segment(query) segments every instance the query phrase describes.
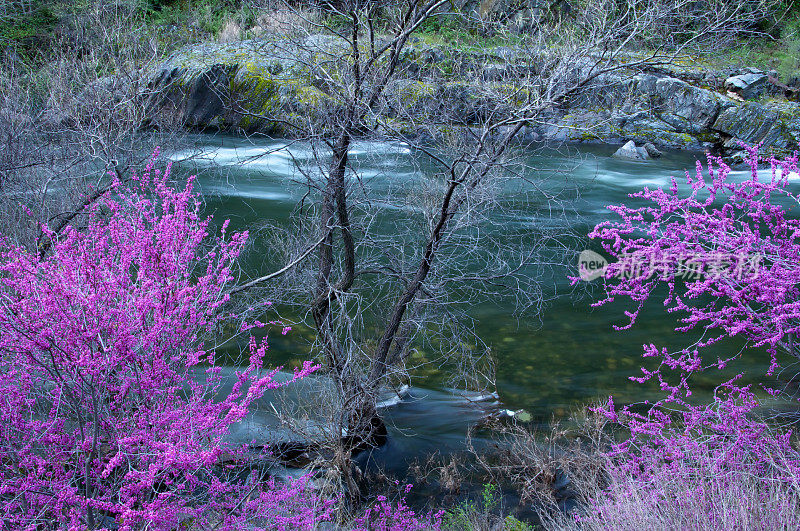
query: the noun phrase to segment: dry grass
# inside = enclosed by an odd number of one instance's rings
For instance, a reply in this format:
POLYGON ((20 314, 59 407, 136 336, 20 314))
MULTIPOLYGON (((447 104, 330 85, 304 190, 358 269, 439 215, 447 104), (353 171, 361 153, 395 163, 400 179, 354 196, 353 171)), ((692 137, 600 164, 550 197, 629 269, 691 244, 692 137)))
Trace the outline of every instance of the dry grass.
POLYGON ((551 518, 547 527, 554 529, 607 530, 678 529, 707 530, 755 530, 800 529, 800 486, 795 479, 788 480, 779 478, 777 471, 766 478, 740 471, 723 474, 703 466, 694 467, 694 463, 682 463, 677 471, 664 469, 651 483, 645 483, 629 474, 615 478, 606 490, 590 486, 584 496, 594 500, 586 514, 576 518, 572 515, 558 514, 551 518))
POLYGON ((318 24, 320 23, 321 16, 319 12, 308 9, 285 7, 262 13, 258 18, 255 27, 251 30, 254 35, 266 34, 289 35, 300 33, 306 34, 319 32, 318 24))
POLYGON ((565 427, 556 426, 549 434, 540 434, 518 425, 500 427, 503 451, 490 457, 476 453, 477 459, 495 483, 509 485, 519 492, 524 502, 534 507, 545 529, 590 531, 623 530, 759 530, 800 529, 800 480, 784 463, 797 456, 773 455, 770 463, 759 462, 751 455, 740 459, 735 470, 716 465, 715 455, 710 451, 705 454, 692 453, 690 458, 656 467, 652 476, 644 478, 625 471, 606 452, 614 439, 610 424, 594 415, 583 415, 565 427))
POLYGON ((223 25, 218 35, 218 41, 223 43, 236 42, 241 41, 243 34, 242 26, 239 23, 232 19, 227 19, 223 25))

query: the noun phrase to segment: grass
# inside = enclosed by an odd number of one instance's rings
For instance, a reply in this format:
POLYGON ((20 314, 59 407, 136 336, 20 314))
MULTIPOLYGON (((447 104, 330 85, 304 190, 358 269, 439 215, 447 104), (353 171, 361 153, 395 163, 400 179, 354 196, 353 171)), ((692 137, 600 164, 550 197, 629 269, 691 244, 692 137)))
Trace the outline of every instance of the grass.
POLYGON ((239 2, 232 0, 152 0, 142 7, 145 14, 145 20, 149 25, 165 27, 188 25, 194 27, 211 38, 220 32, 226 19, 236 13, 239 8, 239 2))
MULTIPOLYGON (((204 40, 213 40, 219 33, 228 18, 246 16, 248 11, 242 0, 134 0, 129 4, 131 23, 140 27, 141 32, 152 33, 176 45, 204 40)), ((28 13, 14 11, 0 18, 0 46, 14 50, 25 59, 31 59, 36 55, 46 56, 64 32, 69 33, 69 27, 74 24, 73 17, 81 17, 92 8, 91 3, 80 0, 44 0, 28 13)))
POLYGON ((778 469, 764 478, 747 471, 719 472, 701 464, 687 462, 676 468, 666 469, 651 482, 645 483, 641 479, 628 475, 616 475, 608 489, 584 493, 585 498, 594 500, 586 513, 577 515, 558 515, 547 527, 553 529, 590 531, 632 529, 694 529, 699 530, 800 529, 800 491, 797 478, 784 478, 778 469))
POLYGON ((773 69, 777 71, 780 77, 784 82, 789 76, 800 75, 800 9, 788 13, 775 32, 776 36, 772 38, 752 39, 743 40, 739 45, 731 47, 714 57, 710 58, 713 65, 723 67, 728 65, 747 66, 752 66, 764 69, 773 69))
POLYGON ((424 42, 429 44, 453 46, 463 51, 480 51, 486 48, 502 46, 514 46, 523 40, 519 35, 508 32, 485 34, 479 24, 464 17, 455 15, 440 15, 429 18, 422 24, 417 35, 424 42))
POLYGON ((447 511, 442 520, 442 529, 446 531, 528 531, 534 528, 512 516, 500 516, 501 489, 495 484, 485 484, 481 494, 481 499, 476 502, 463 502, 456 507, 447 511))

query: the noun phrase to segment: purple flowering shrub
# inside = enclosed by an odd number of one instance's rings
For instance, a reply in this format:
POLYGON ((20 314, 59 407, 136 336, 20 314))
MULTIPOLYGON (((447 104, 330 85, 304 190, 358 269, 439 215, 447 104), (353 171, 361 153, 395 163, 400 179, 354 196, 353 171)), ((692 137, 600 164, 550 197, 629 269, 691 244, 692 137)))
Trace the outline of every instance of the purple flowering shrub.
MULTIPOLYGON (((174 529, 182 525, 220 529, 262 528, 277 529, 307 529, 329 516, 332 502, 317 499, 301 481, 281 486, 249 473, 233 474, 244 458, 244 449, 230 447, 222 440, 232 424, 244 418, 252 401, 279 384, 273 378, 276 371, 262 368, 267 344, 250 340, 249 364, 237 372, 237 380, 231 392, 222 394, 220 369, 204 342, 226 316, 224 309, 235 263, 248 233, 227 234, 227 221, 216 236, 209 232, 209 219, 201 218, 192 178, 181 191, 168 185, 169 169, 160 173, 151 163, 125 187, 115 178, 115 191, 84 211, 82 230, 67 228, 63 235, 48 234, 53 243, 51 255, 43 257, 0 240, 0 519, 3 529, 94 529, 117 525, 121 529, 174 529)), ((316 369, 308 363, 294 373, 294 380, 308 375, 316 369)))
MULTIPOLYGON (((800 198, 789 186, 788 176, 798 174, 798 155, 781 160, 759 157, 757 148, 748 148, 749 177, 739 183, 731 175, 731 169, 721 159, 709 156, 705 169, 699 162, 693 175, 687 172, 688 195, 682 195, 674 178, 670 189, 646 189, 630 196, 646 201, 646 206, 634 208, 624 205, 608 207, 620 218, 598 224, 591 234, 613 258, 605 272, 607 297, 594 305, 603 305, 617 298, 629 298, 637 305, 624 328, 632 326, 647 300, 656 297, 656 288, 667 286, 663 303, 668 312, 681 315, 677 332, 699 331, 700 339, 678 352, 644 344, 644 357, 656 359, 658 366, 630 379, 639 382, 656 381, 665 394, 660 401, 615 409, 612 397, 598 412, 630 433, 610 454, 610 487, 594 497, 583 525, 587 528, 616 527, 627 517, 648 525, 657 525, 657 515, 672 514, 684 521, 676 527, 723 526, 735 519, 737 510, 752 517, 759 528, 783 527, 797 521, 800 456, 792 444, 792 431, 776 429, 754 417, 761 401, 751 385, 741 385, 742 372, 718 385, 709 404, 692 400, 692 376, 724 368, 742 356, 741 351, 711 360, 701 355, 705 348, 727 337, 743 337, 749 347, 763 347, 768 354, 764 374, 771 377, 779 367, 779 353, 799 356, 794 337, 800 329, 800 221, 795 219, 800 198)), ((763 391, 774 396, 785 394, 783 390, 764 386, 763 391)))
MULTIPOLYGON (((637 304, 636 310, 626 313, 630 322, 620 329, 631 327, 643 306, 659 285, 666 284, 670 292, 663 302, 669 313, 681 313, 683 325, 675 330, 682 332, 695 330, 704 332, 704 337, 694 345, 674 355, 648 345, 645 355, 663 359, 662 368, 688 375, 712 367, 724 368, 733 358, 719 359, 709 365, 704 365, 698 351, 727 337, 742 336, 754 347, 765 347, 772 357, 767 373, 772 374, 777 367, 776 353, 781 349, 797 356, 800 346, 792 342, 800 327, 800 262, 800 221, 787 216, 790 212, 782 203, 797 207, 799 197, 788 186, 788 176, 798 174, 798 155, 782 160, 759 158, 758 148, 747 148, 750 178, 738 183, 730 178, 731 168, 720 159, 709 155, 706 169, 698 162, 694 176, 686 174, 692 192, 686 197, 681 197, 674 177, 670 189, 643 190, 630 196, 649 201, 649 206, 634 208, 623 205, 607 207, 622 219, 600 223, 589 236, 600 239, 604 249, 619 261, 609 264, 606 273, 608 296, 594 305, 600 306, 618 297, 628 297, 637 304), (758 170, 759 163, 768 163, 771 168, 758 170)), ((681 377, 676 385, 663 384, 673 398, 688 391, 688 382, 681 377)), ((661 378, 661 371, 644 371, 643 379, 661 378)))
MULTIPOLYGON (((398 500, 394 502, 390 501, 386 496, 380 495, 373 506, 366 509, 364 515, 356 519, 354 531, 437 531, 441 529, 443 512, 442 511, 426 515, 419 515, 408 506, 404 496, 400 496, 398 500)), ((408 494, 412 487, 409 483, 403 489, 403 494, 408 494)))

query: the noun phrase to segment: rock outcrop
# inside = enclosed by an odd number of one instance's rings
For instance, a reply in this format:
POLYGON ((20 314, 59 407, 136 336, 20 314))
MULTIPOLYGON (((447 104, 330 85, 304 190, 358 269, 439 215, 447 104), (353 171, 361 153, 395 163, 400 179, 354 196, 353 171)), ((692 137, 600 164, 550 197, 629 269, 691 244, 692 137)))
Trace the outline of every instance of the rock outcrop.
POLYGON ((759 98, 767 91, 768 85, 768 75, 762 72, 753 72, 729 77, 725 82, 724 86, 727 91, 736 95, 743 100, 750 100, 759 98))
POLYGON ((730 107, 720 114, 712 126, 713 129, 723 135, 725 147, 734 147, 736 141, 741 141, 751 145, 763 142, 766 146, 787 147, 788 143, 782 134, 782 127, 778 120, 778 113, 769 109, 762 105, 748 102, 740 106, 730 107))
MULTIPOLYGON (((619 72, 602 75, 537 122, 526 127, 524 137, 537 141, 606 142, 649 144, 654 148, 738 150, 738 142, 761 143, 768 151, 783 152, 795 149, 800 138, 800 104, 785 100, 760 103, 745 100, 763 95, 774 85, 767 74, 756 70, 721 72, 675 67, 645 72, 619 72)), ((229 43, 195 45, 179 51, 152 73, 150 88, 153 113, 172 113, 175 119, 191 128, 213 128, 291 136, 293 123, 335 110, 336 102, 330 96, 321 67, 343 43, 333 37, 313 35, 298 46, 280 46, 255 40, 229 43)), ((403 58, 407 78, 392 81, 378 110, 398 131, 411 136, 416 135, 411 117, 414 113, 434 114, 441 123, 470 127, 490 114, 510 111, 526 102, 528 78, 542 67, 522 60, 526 56, 510 46, 478 53, 417 43, 409 45, 403 58)), ((575 76, 592 65, 575 64, 575 76)))

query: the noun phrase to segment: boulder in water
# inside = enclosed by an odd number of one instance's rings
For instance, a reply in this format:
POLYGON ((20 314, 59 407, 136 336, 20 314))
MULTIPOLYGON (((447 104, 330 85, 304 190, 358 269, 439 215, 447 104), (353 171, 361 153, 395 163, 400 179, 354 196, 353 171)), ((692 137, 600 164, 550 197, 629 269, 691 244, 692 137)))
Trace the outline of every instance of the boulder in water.
POLYGON ((648 160, 651 158, 647 151, 644 147, 637 147, 633 141, 631 140, 618 149, 612 156, 612 157, 624 160, 648 160))
POLYGON ((643 148, 647 154, 652 158, 658 158, 662 156, 662 152, 656 148, 655 144, 649 143, 645 143, 643 148))

